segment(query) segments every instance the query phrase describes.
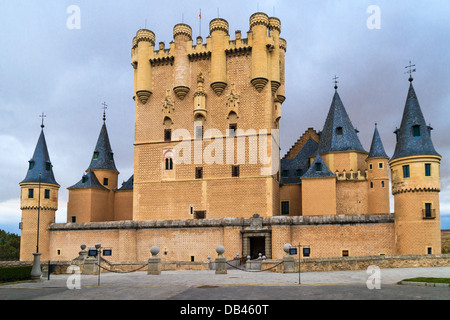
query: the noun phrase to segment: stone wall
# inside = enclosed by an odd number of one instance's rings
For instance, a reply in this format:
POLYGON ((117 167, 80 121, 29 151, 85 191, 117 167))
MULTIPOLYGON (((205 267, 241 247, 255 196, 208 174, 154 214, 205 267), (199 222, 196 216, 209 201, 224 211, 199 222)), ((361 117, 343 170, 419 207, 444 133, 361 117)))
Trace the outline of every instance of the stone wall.
MULTIPOLYGON (((381 269, 392 268, 411 268, 446 267, 450 266, 450 254, 443 255, 394 255, 390 256, 384 255, 377 256, 359 257, 324 258, 300 259, 300 266, 301 272, 343 271, 354 270, 366 270, 369 266, 373 265, 377 266, 381 269)), ((262 263, 261 269, 264 270, 268 269, 278 264, 282 260, 267 260, 262 263)), ((283 263, 275 268, 272 269, 273 272, 283 272, 283 263)), ((298 259, 295 257, 295 272, 298 272, 298 259)))

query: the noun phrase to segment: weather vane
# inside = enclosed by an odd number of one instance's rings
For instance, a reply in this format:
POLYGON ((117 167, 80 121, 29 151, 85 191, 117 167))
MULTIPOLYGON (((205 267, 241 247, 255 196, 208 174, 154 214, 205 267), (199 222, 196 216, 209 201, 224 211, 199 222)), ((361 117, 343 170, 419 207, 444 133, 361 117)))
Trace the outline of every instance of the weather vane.
POLYGON ((46 116, 43 111, 42 113, 39 117, 43 118, 42 119, 41 126, 41 128, 44 128, 44 119, 46 116))
POLYGON ((103 107, 102 109, 104 110, 103 113, 103 121, 106 121, 106 112, 107 106, 106 102, 104 102, 102 103, 103 107))
POLYGON ((336 80, 340 78, 335 75, 334 79, 333 77, 333 83, 334 81, 335 85, 334 87, 336 91, 338 87, 338 85, 337 87, 338 81, 336 80))
POLYGON ((409 65, 404 68, 408 68, 410 69, 406 72, 404 73, 408 73, 410 74, 409 81, 411 82, 413 81, 412 74, 413 72, 417 72, 416 71, 415 67, 414 69, 412 68, 416 66, 414 65, 416 64, 412 65, 411 62, 411 61, 409 61, 409 65))

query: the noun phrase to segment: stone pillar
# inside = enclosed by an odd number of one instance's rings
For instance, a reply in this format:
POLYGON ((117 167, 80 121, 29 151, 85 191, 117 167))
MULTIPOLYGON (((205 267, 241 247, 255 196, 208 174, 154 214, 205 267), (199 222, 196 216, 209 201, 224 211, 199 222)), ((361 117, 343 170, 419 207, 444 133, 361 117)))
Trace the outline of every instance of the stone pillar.
POLYGON ((294 273, 295 271, 295 260, 293 256, 289 255, 289 250, 292 246, 292 245, 287 243, 283 246, 283 250, 287 253, 286 254, 283 258, 283 273, 294 273))
POLYGON ((219 256, 215 259, 215 270, 216 268, 215 274, 227 274, 226 258, 223 255, 224 251, 225 253, 225 249, 223 246, 219 245, 218 247, 217 245, 216 252, 217 252, 219 256))
POLYGON ((157 256, 160 251, 159 247, 155 246, 153 246, 150 250, 152 256, 148 261, 148 270, 147 274, 150 275, 160 275, 161 273, 161 259, 158 257, 157 256))
POLYGON ((41 274, 42 276, 41 270, 40 259, 41 253, 33 253, 34 257, 33 267, 32 268, 31 275, 31 279, 35 281, 37 281, 41 280, 41 274))

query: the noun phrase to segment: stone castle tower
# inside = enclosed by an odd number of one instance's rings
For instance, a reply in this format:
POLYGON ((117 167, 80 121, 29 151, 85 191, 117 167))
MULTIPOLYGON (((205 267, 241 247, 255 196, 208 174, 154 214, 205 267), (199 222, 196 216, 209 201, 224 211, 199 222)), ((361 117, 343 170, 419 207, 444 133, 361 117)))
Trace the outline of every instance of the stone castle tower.
POLYGON ((133 210, 133 220, 173 220, 198 218, 247 217, 256 211, 263 217, 279 211, 279 178, 276 172, 264 169, 273 165, 278 168, 280 148, 277 131, 281 114, 281 104, 285 100, 284 85, 284 56, 287 42, 280 37, 281 26, 279 18, 269 17, 264 13, 255 13, 250 18, 250 30, 243 39, 240 31, 236 31, 234 40, 230 40, 228 22, 222 18, 213 19, 209 26, 210 35, 206 39, 206 44, 200 36, 193 44, 191 27, 185 24, 176 24, 173 30, 173 40, 167 49, 162 41, 155 51, 155 33, 146 29, 139 30, 133 40, 132 55, 132 64, 134 68, 135 130, 135 164, 133 210), (261 147, 263 139, 268 139, 267 150, 261 147), (262 153, 270 160, 264 162, 259 159, 262 153))
POLYGON ((427 126, 423 115, 412 83, 413 80, 411 76, 408 94, 404 109, 403 116, 400 128, 395 131, 397 141, 394 155, 389 162, 391 169, 392 189, 395 205, 395 236, 396 250, 398 254, 441 254, 439 197, 440 185, 440 163, 441 157, 434 148, 431 138, 431 127, 427 126))
POLYGON ((41 253, 41 260, 49 260, 50 235, 48 230, 48 226, 55 222, 55 213, 58 208, 58 191, 60 186, 56 181, 53 172, 53 168, 48 151, 44 133, 44 125, 42 124, 42 129, 33 155, 29 162, 28 170, 25 179, 19 184, 21 189, 21 208, 22 212, 21 225, 20 260, 32 260, 33 253, 41 253))

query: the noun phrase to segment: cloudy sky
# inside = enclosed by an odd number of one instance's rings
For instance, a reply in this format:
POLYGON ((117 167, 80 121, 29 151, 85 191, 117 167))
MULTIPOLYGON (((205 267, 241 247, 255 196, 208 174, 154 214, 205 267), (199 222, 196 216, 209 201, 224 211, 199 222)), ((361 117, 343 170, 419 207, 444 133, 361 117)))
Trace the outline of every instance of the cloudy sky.
POLYGON ((450 29, 448 17, 450 2, 445 0, 414 1, 342 0, 327 1, 269 0, 241 1, 229 0, 105 1, 64 0, 52 1, 6 0, 0 2, 0 186, 0 228, 17 234, 20 220, 19 182, 23 180, 40 132, 40 114, 45 111, 45 133, 56 179, 61 186, 59 194, 60 200, 56 221, 65 223, 68 192, 66 188, 78 182, 89 163, 102 123, 102 102, 107 102, 107 125, 121 181, 126 180, 133 174, 134 113, 133 88, 133 71, 130 60, 132 39, 138 29, 146 27, 156 33, 156 42, 172 42, 173 26, 183 21, 192 27, 194 40, 201 31, 204 38, 208 35, 209 21, 218 16, 229 21, 231 40, 235 30, 241 30, 244 37, 249 29, 249 17, 253 12, 262 11, 282 19, 282 34, 288 44, 286 56, 286 96, 281 123, 282 155, 308 127, 322 130, 334 91, 332 77, 339 76, 339 93, 364 146, 368 151, 376 121, 387 153, 392 156, 395 146, 394 131, 400 124, 409 84, 405 67, 411 60, 416 66, 414 85, 426 120, 434 129, 432 135, 435 148, 443 157, 441 164, 441 228, 450 230, 450 128, 449 124, 450 86, 450 29), (200 8, 202 12, 201 28, 198 17, 200 8), (73 4, 80 12, 71 10, 73 4))

